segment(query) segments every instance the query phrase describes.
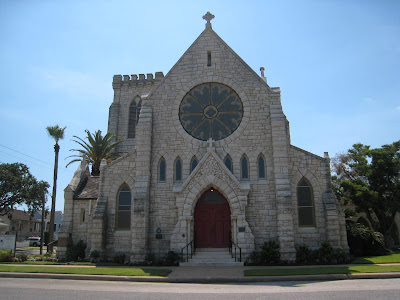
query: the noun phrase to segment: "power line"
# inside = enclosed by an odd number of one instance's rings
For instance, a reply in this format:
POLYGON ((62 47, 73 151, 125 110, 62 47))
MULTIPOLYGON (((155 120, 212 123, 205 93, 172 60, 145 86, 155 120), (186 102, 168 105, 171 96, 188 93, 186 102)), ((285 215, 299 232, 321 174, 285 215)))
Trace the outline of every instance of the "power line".
MULTIPOLYGON (((8 153, 0 150, 0 152, 17 158, 20 159, 27 161, 30 163, 32 163, 38 166, 52 169, 53 167, 53 165, 47 162, 41 160, 29 155, 23 153, 19 151, 3 145, 1 143, 0 146, 1 146, 12 151, 17 153, 28 157, 41 163, 46 164, 46 166, 44 166, 38 163, 21 157, 14 154, 8 153)), ((72 171, 61 168, 59 168, 59 171, 64 172, 69 174, 69 175, 74 173, 72 171)))
POLYGON ((3 145, 1 143, 0 146, 1 146, 10 150, 18 153, 31 158, 46 164, 50 165, 49 163, 36 158, 29 155, 21 152, 17 150, 11 148, 3 145))

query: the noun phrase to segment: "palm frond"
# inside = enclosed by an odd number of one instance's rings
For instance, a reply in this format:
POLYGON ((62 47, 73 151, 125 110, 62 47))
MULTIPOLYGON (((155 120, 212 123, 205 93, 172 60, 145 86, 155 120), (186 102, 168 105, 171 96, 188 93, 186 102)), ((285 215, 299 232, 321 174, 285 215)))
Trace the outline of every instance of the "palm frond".
POLYGON ((46 129, 48 133, 56 142, 56 144, 57 144, 59 140, 64 138, 64 134, 66 127, 61 127, 57 124, 53 126, 50 126, 46 127, 46 129))
POLYGON ((100 130, 98 130, 93 134, 88 130, 85 130, 86 135, 85 139, 88 141, 76 136, 73 136, 73 141, 80 145, 83 149, 73 149, 69 150, 78 153, 67 158, 75 158, 66 165, 68 166, 74 162, 80 161, 84 159, 90 164, 92 165, 92 175, 98 175, 99 170, 102 159, 104 159, 108 162, 120 156, 120 152, 113 152, 113 150, 116 146, 122 142, 122 141, 113 142, 116 136, 112 133, 108 133, 103 137, 100 130), (80 156, 80 160, 78 159, 80 156))

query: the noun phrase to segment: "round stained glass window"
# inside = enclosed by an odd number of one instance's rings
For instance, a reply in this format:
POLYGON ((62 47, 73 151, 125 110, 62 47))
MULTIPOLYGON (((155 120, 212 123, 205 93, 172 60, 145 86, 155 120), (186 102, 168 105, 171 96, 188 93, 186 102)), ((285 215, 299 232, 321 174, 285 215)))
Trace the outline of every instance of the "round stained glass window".
POLYGON ((185 131, 195 138, 201 140, 206 141, 210 138, 215 141, 223 139, 232 134, 240 125, 243 115, 243 104, 237 93, 229 87, 225 85, 217 83, 205 83, 195 87, 185 95, 180 105, 179 112, 180 121, 185 131))

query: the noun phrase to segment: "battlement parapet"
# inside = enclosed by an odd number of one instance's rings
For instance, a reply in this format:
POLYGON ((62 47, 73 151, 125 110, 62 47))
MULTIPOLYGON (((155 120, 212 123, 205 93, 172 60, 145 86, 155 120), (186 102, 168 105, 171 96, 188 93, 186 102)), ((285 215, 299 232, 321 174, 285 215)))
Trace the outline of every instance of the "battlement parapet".
POLYGON ((151 73, 146 74, 139 74, 139 76, 135 74, 129 75, 114 75, 113 78, 113 88, 118 88, 122 85, 129 85, 133 86, 141 84, 152 84, 161 81, 164 77, 164 76, 163 72, 157 72, 156 71, 155 76, 151 73))

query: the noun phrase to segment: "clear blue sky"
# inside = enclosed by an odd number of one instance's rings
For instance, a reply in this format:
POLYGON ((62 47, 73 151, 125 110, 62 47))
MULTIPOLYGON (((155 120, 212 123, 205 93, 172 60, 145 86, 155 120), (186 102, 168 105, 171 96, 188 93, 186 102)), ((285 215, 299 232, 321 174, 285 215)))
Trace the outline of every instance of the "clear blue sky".
POLYGON ((244 1, 91 1, 1 0, 0 5, 0 86, 1 90, 0 123, 0 163, 22 162, 29 166, 33 175, 52 184, 54 155, 53 140, 48 137, 45 128, 50 125, 67 126, 65 139, 61 141, 59 177, 57 192, 57 210, 64 210, 63 192, 78 165, 74 164, 66 169, 67 157, 76 146, 71 140, 73 135, 84 137, 84 129, 107 131, 108 109, 113 100, 112 80, 113 74, 135 74, 162 71, 166 74, 174 64, 204 29, 205 22, 201 17, 208 11, 214 14, 213 29, 258 73, 261 66, 265 67, 269 86, 281 88, 283 109, 290 123, 292 144, 321 156, 327 150, 332 157, 359 142, 376 147, 400 140, 400 1, 381 0, 371 1, 366 0, 244 1))

